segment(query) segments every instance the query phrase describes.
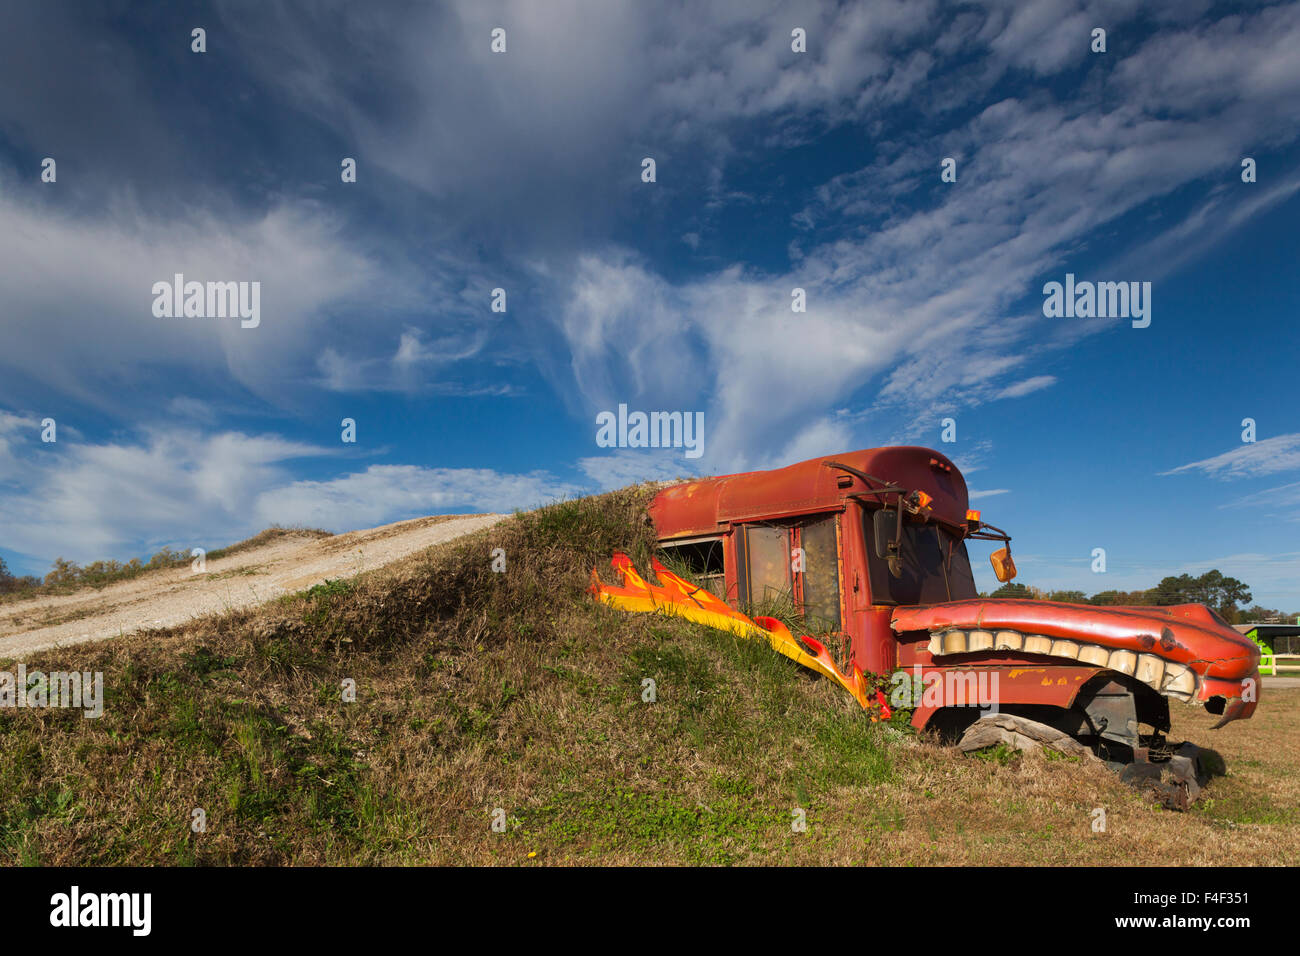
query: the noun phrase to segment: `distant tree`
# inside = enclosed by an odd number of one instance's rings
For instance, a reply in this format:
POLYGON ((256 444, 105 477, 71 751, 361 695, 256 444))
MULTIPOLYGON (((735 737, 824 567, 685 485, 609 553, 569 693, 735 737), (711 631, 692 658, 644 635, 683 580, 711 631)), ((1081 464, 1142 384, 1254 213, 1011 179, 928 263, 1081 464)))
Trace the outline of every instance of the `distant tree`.
POLYGON ((1177 576, 1167 576, 1148 592, 1148 596, 1151 603, 1160 606, 1166 606, 1194 602, 1193 592, 1197 581, 1189 575, 1185 573, 1177 576))
POLYGON ((189 558, 185 552, 175 551, 169 546, 165 546, 162 550, 153 555, 145 567, 151 569, 162 567, 169 567, 189 562, 189 558))
POLYGON ((1048 592, 1046 599, 1054 602, 1067 603, 1077 603, 1075 604, 1087 603, 1088 599, 1084 591, 1077 590, 1062 590, 1048 592))
POLYGON ((1096 593, 1088 599, 1088 603, 1099 606, 1117 606, 1144 605, 1152 603, 1149 591, 1127 591, 1109 590, 1096 593))
POLYGON ((1256 604, 1240 613, 1240 623, 1259 623, 1280 620, 1282 613, 1274 609, 1268 609, 1256 604))
POLYGON ((14 576, 8 567, 4 559, 0 557, 0 594, 11 593, 18 591, 27 590, 40 585, 40 580, 32 576, 14 576))
POLYGON ((47 586, 56 585, 72 584, 77 582, 81 573, 80 567, 74 562, 59 557, 55 561, 52 570, 46 574, 44 582, 47 586))
POLYGON ((1006 598, 1035 599, 1036 596, 1033 589, 1023 584, 1013 582, 1009 582, 1001 586, 990 594, 990 598, 1006 598))
POLYGON ((1300 616, 1295 612, 1289 613, 1276 609, 1269 609, 1256 604, 1246 610, 1239 612, 1237 623, 1295 623, 1300 616))
POLYGON ((1198 582, 1207 605, 1216 609, 1223 617, 1231 622, 1235 622, 1239 613, 1239 605, 1248 605, 1252 599, 1252 594, 1248 586, 1240 580, 1223 575, 1217 569, 1204 574, 1198 582))
POLYGON ((1252 597, 1249 587, 1242 581, 1225 575, 1215 569, 1195 578, 1185 573, 1177 576, 1169 576, 1161 580, 1149 594, 1151 603, 1160 606, 1166 606, 1187 603, 1198 603, 1209 607, 1231 623, 1239 616, 1238 605, 1250 602, 1252 597))

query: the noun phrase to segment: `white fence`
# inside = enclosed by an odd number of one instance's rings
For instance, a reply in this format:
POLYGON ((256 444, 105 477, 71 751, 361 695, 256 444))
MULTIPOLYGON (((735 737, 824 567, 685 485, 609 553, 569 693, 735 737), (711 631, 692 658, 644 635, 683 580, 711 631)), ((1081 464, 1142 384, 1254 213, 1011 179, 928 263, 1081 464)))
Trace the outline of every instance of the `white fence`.
POLYGON ((1300 654, 1273 654, 1261 651, 1260 668, 1261 675, 1270 676, 1275 675, 1280 676, 1285 672, 1300 672, 1300 654))

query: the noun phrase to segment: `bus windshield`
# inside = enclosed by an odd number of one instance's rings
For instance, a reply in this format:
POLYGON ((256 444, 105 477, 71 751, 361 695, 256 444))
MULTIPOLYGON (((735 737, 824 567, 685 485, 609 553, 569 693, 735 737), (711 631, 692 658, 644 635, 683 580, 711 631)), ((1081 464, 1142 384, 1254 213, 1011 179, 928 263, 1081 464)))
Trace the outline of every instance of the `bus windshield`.
POLYGON ((978 597, 964 540, 946 528, 936 523, 904 523, 900 543, 901 575, 897 577, 891 574, 886 560, 879 557, 870 543, 873 539, 872 512, 864 511, 864 531, 866 536, 869 566, 872 603, 906 605, 930 604, 978 597))

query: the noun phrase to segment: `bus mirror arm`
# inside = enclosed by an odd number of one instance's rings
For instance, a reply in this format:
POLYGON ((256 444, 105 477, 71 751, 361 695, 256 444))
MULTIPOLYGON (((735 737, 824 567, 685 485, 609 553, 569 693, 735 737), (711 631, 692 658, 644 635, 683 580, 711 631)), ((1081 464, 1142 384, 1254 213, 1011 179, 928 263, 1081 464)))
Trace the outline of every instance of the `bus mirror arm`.
POLYGON ((990 554, 990 561, 997 579, 1002 583, 1006 583, 1015 578, 1017 573, 1015 565, 1010 552, 1010 544, 1011 538, 1006 532, 993 526, 980 522, 976 531, 969 532, 967 537, 976 539, 1002 541, 1004 546, 990 554))

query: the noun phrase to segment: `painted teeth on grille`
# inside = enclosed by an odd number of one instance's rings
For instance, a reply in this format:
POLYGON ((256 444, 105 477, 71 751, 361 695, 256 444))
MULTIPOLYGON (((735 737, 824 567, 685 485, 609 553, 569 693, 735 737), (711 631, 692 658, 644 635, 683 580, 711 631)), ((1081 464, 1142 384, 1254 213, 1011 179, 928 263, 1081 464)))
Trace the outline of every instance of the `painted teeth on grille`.
POLYGON ((931 633, 928 649, 935 657, 989 651, 1013 651, 1061 658, 1110 669, 1134 677, 1165 695, 1182 700, 1190 700, 1196 691, 1196 675, 1187 666, 1154 655, 1036 634, 1028 634, 1007 630, 996 631, 951 629, 931 633))

